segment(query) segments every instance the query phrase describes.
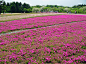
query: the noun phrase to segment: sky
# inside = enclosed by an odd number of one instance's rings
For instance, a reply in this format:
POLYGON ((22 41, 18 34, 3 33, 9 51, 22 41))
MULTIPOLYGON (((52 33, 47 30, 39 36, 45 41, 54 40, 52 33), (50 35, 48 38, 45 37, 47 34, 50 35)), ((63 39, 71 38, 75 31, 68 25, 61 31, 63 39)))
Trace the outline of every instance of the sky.
POLYGON ((41 5, 55 5, 68 6, 70 7, 75 5, 82 4, 86 4, 86 0, 3 0, 6 2, 11 2, 15 1, 16 2, 20 2, 24 3, 24 2, 28 4, 30 4, 30 6, 41 5))

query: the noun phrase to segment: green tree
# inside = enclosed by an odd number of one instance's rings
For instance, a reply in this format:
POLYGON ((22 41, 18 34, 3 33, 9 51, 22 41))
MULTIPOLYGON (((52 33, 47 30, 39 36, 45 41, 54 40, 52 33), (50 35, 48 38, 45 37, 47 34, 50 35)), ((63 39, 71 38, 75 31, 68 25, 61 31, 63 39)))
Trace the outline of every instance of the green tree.
POLYGON ((64 12, 70 11, 70 8, 64 8, 64 12))
POLYGON ((32 11, 34 13, 40 12, 40 8, 33 8, 32 11))
POLYGON ((63 12, 63 9, 65 8, 61 7, 58 7, 58 12, 63 12))
POLYGON ((10 8, 10 3, 7 2, 6 8, 6 12, 11 12, 10 10, 11 6, 10 8))
POLYGON ((5 0, 2 5, 2 10, 4 15, 4 12, 6 12, 6 5, 5 0))
POLYGON ((2 8, 3 0, 0 0, 0 15, 2 11, 2 8))
POLYGON ((16 13, 16 6, 15 5, 11 5, 11 13, 16 13))
POLYGON ((0 15, 2 11, 2 5, 0 5, 0 15))
POLYGON ((56 7, 54 7, 52 8, 54 12, 59 10, 58 9, 57 7, 56 7))
POLYGON ((79 9, 79 13, 86 13, 86 6, 82 7, 79 9))
POLYGON ((35 6, 38 8, 42 7, 43 6, 37 5, 35 6))
POLYGON ((24 9, 25 7, 26 9, 30 8, 30 5, 25 3, 22 5, 24 9))
POLYGON ((7 1, 7 6, 11 6, 10 5, 7 1))

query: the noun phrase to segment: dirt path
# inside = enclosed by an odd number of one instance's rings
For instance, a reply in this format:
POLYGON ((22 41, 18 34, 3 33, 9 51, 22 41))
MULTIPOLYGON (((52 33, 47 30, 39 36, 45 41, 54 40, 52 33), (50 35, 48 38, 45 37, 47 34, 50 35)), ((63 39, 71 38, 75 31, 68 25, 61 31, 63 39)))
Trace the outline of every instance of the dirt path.
MULTIPOLYGON (((0 34, 0 36, 8 34, 16 33, 24 31, 30 30, 32 29, 26 29, 24 30, 19 30, 6 33, 4 33, 0 34)), ((60 25, 73 23, 82 22, 84 21, 78 21, 74 22, 64 23, 53 25, 47 26, 45 27, 50 27, 60 25)), ((38 28, 32 28, 36 30, 38 28)), ((42 28, 44 27, 39 27, 42 28)))

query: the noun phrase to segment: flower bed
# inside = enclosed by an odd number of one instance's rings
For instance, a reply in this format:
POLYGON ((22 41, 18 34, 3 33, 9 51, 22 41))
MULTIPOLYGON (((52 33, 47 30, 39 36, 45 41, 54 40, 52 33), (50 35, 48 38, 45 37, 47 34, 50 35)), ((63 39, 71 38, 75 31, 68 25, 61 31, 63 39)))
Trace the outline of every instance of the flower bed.
POLYGON ((0 24, 0 33, 3 33, 12 31, 26 29, 37 28, 45 26, 53 25, 65 23, 68 23, 76 21, 85 21, 86 19, 86 15, 60 15, 58 16, 53 16, 39 17, 32 18, 17 20, 12 21, 1 23, 0 24))
POLYGON ((4 64, 5 63, 10 64, 14 63, 13 64, 21 63, 19 64, 25 64, 23 63, 30 64, 40 64, 51 63, 53 64, 58 63, 65 64, 63 63, 67 64, 71 64, 86 63, 86 22, 84 21, 85 22, 81 22, 66 24, 57 26, 42 28, 33 29, 17 33, 14 33, 9 35, 9 34, 1 36, 0 37, 0 64, 4 64))

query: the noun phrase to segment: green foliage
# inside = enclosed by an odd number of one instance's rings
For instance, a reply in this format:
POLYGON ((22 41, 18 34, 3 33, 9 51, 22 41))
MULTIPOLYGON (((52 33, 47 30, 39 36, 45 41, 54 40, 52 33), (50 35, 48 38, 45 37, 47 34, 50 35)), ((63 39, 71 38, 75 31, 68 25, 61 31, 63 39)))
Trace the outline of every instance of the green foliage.
POLYGON ((2 6, 0 4, 0 15, 2 11, 2 6))
POLYGON ((4 13, 5 12, 16 13, 20 13, 25 11, 29 13, 30 12, 32 12, 32 10, 29 4, 24 3, 23 5, 21 2, 15 2, 7 3, 6 5, 5 0, 1 6, 0 4, 0 13, 3 12, 4 13))
POLYGON ((70 8, 65 8, 64 10, 65 12, 70 11, 70 8))
POLYGON ((63 11, 63 7, 58 7, 58 12, 62 12, 63 11))
POLYGON ((4 64, 3 60, 2 62, 1 60, 0 64, 4 64))
POLYGON ((57 7, 53 7, 53 10, 54 12, 59 10, 58 9, 57 7))
POLYGON ((5 33, 3 30, 2 33, 5 33))
POLYGON ((82 5, 84 4, 78 4, 80 5, 75 5, 71 8, 80 8, 86 6, 86 4, 82 5))
POLYGON ((75 10, 71 10, 71 13, 75 13, 75 10))
POLYGON ((34 8, 33 7, 32 12, 34 12, 36 13, 40 11, 40 8, 34 8))
POLYGON ((10 63, 6 61, 6 64, 8 64, 10 63))
POLYGON ((29 61, 26 61, 25 64, 28 64, 29 61))
POLYGON ((80 7, 79 12, 82 13, 86 13, 86 6, 81 8, 80 7), (81 11, 82 12, 80 12, 80 11, 81 11))
POLYGON ((20 59, 19 58, 18 63, 21 63, 23 61, 20 59))
POLYGON ((25 7, 26 9, 30 8, 30 5, 25 3, 22 5, 24 9, 25 7))
POLYGON ((25 13, 23 12, 27 13, 34 12, 36 13, 41 12, 52 12, 50 11, 54 12, 58 11, 59 12, 64 12, 62 13, 69 11, 67 12, 71 11, 71 13, 75 13, 76 10, 77 12, 78 13, 84 13, 85 15, 86 11, 86 5, 85 4, 83 5, 84 4, 80 5, 76 5, 72 7, 63 6, 53 5, 49 5, 43 6, 39 5, 33 6, 30 7, 30 5, 25 3, 22 4, 21 2, 13 2, 9 3, 7 2, 6 4, 5 0, 1 6, 0 4, 0 13, 4 12, 2 13, 6 12, 13 13, 25 13))
POLYGON ((33 9, 32 11, 34 10, 34 12, 36 12, 37 13, 38 10, 39 12, 49 12, 52 11, 55 12, 55 11, 58 11, 58 12, 63 12, 63 13, 68 11, 68 12, 71 11, 71 13, 75 13, 75 11, 77 11, 77 13, 86 13, 86 10, 85 7, 86 5, 77 5, 77 6, 73 6, 73 7, 67 7, 67 6, 64 6, 64 7, 63 6, 57 6, 57 5, 46 5, 46 6, 32 6, 32 9, 33 9), (83 6, 83 7, 82 6, 83 6), (34 9, 35 9, 35 10, 34 9))
POLYGON ((86 46, 82 46, 81 48, 86 49, 86 46))
POLYGON ((2 49, 2 51, 6 51, 7 53, 7 50, 6 49, 2 49))

